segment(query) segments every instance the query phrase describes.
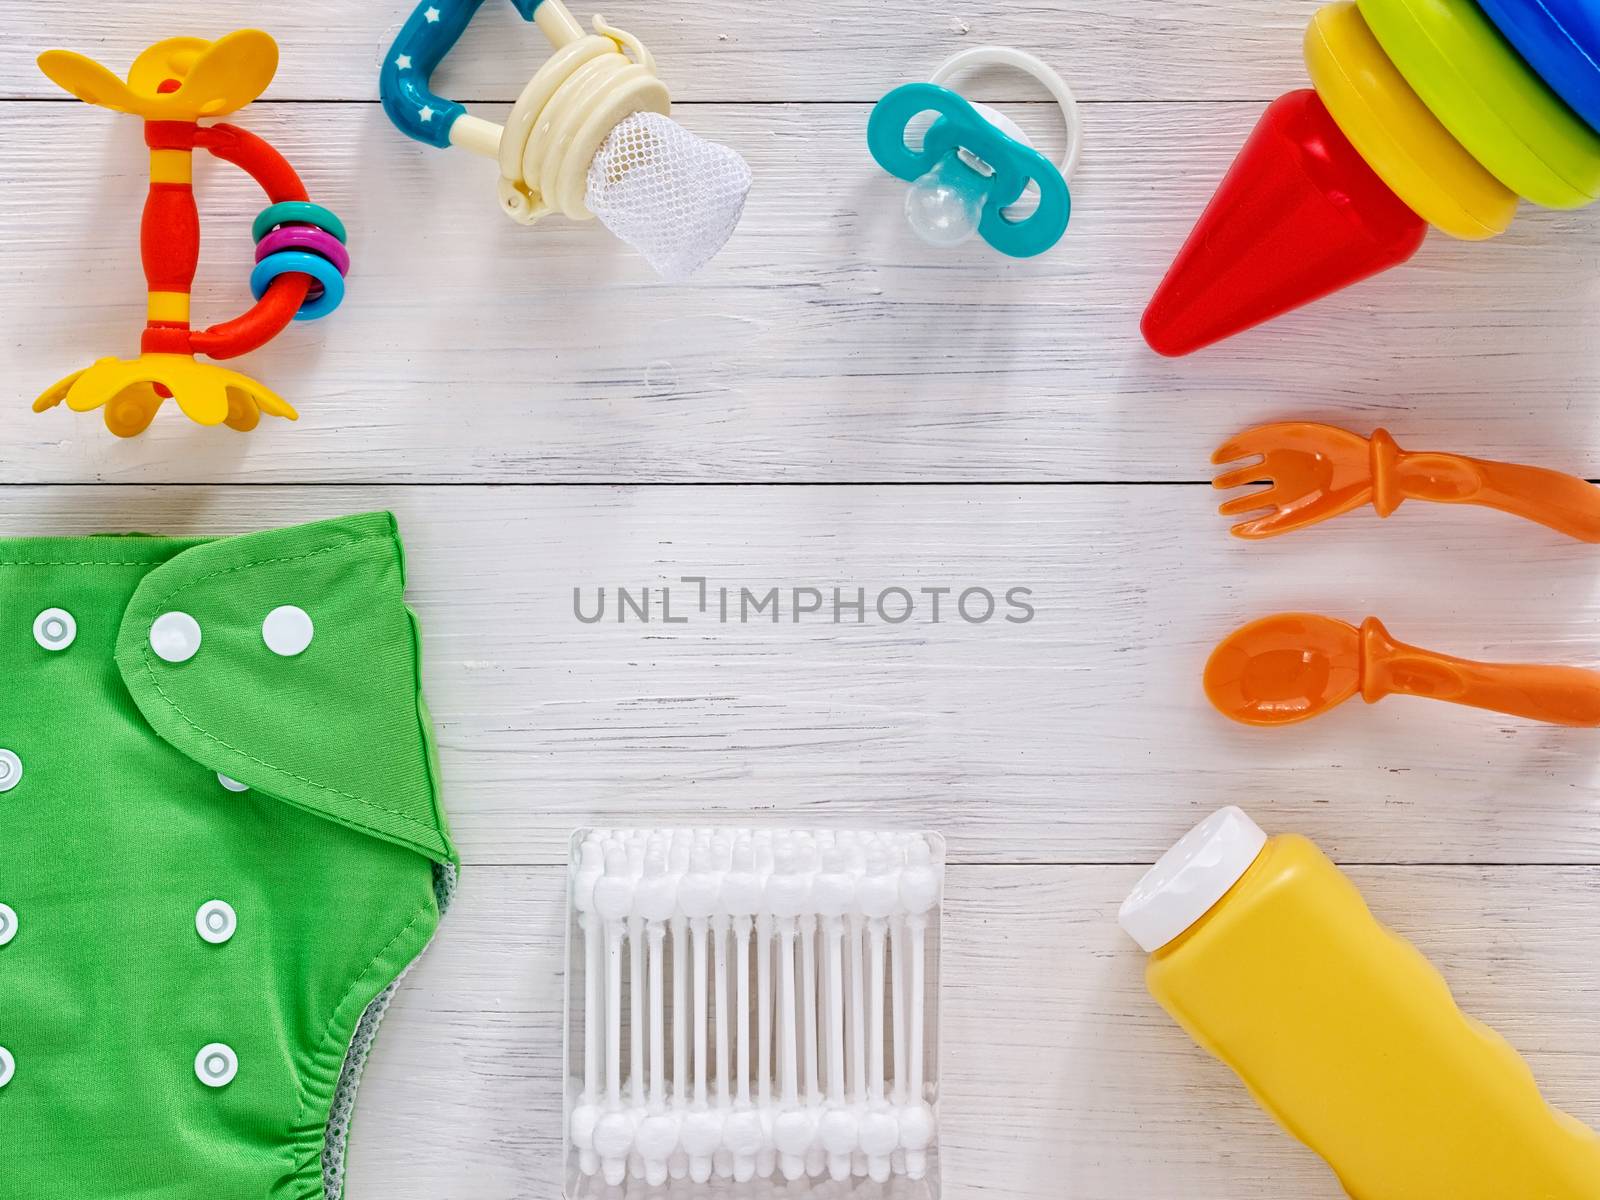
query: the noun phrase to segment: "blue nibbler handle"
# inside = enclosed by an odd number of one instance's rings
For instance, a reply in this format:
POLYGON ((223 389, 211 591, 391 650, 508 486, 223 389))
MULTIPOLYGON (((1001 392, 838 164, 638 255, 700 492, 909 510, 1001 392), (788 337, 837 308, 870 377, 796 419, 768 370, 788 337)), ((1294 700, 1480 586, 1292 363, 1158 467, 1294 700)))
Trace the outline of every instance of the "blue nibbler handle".
MULTIPOLYGON (((380 73, 380 94, 384 110, 398 128, 412 138, 443 149, 450 145, 450 127, 467 111, 461 103, 434 94, 430 85, 432 74, 460 38, 485 0, 421 0, 391 47, 380 73)), ((532 21, 541 0, 509 0, 524 20, 532 21)))

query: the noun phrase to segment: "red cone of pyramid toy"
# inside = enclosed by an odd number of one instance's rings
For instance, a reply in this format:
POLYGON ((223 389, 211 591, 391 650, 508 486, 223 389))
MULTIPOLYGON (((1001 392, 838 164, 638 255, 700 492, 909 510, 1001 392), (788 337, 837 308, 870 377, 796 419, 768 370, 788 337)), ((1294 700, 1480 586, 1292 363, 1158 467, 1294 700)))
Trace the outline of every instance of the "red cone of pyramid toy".
POLYGON ((1315 91, 1302 89, 1282 97, 1269 106, 1162 283, 1143 318, 1141 328, 1148 345, 1165 356, 1183 356, 1409 260, 1421 246, 1428 227, 1371 168, 1340 129, 1315 91))

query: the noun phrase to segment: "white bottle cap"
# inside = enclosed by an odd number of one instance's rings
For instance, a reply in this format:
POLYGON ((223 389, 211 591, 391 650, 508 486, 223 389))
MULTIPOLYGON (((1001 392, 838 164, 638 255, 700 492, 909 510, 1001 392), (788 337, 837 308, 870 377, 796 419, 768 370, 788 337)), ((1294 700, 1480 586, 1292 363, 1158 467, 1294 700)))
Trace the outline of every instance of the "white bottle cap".
POLYGON ((1240 808, 1231 806, 1212 814, 1187 834, 1150 869, 1123 904, 1118 916, 1121 926, 1146 952, 1153 953, 1174 940, 1202 918, 1248 870, 1266 845, 1267 835, 1240 808))

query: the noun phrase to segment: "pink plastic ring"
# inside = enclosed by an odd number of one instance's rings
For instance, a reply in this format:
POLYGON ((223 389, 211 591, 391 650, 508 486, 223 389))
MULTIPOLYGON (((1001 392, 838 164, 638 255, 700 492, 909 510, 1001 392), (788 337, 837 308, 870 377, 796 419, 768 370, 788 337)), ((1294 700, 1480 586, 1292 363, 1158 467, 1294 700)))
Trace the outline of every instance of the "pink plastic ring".
POLYGON ((297 225, 281 227, 271 232, 258 243, 256 249, 256 261, 259 263, 274 253, 286 250, 304 250, 320 255, 334 265, 341 276, 347 275, 351 262, 347 249, 332 235, 314 226, 297 225))

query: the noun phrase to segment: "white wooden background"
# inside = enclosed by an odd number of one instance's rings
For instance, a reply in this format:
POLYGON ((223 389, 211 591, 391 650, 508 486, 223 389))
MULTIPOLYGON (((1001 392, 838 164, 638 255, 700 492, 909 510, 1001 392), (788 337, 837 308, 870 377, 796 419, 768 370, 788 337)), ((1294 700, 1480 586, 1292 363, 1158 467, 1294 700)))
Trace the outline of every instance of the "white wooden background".
MULTIPOLYGON (((367 0, 284 6, 233 0, 134 0, 94 7, 11 0, 0 50, 0 378, 0 534, 136 529, 220 534, 388 505, 402 517, 456 832, 468 864, 459 905, 396 1006, 368 1078, 357 1128, 350 1200, 547 1200, 559 1192, 562 870, 566 834, 582 823, 715 820, 927 827, 948 837, 943 1131, 947 1196, 1037 1200, 1332 1200, 1338 1187, 1143 995, 1140 957, 1114 926, 1115 907, 1144 864, 1209 808, 1239 800, 1270 828, 1307 832, 1350 868, 1379 913, 1436 959, 1469 1009, 1498 1027, 1528 1056, 1553 1102, 1600 1125, 1600 738, 1397 698, 1282 732, 1248 732, 1209 713, 1198 685, 1208 647, 1242 619, 1286 607, 1385 617, 1399 637, 1467 655, 1600 664, 1597 552, 1489 513, 1409 507, 1385 524, 1365 515, 1263 546, 1231 542, 1204 486, 1210 447, 1256 421, 1300 416, 1391 428, 1405 445, 1527 460, 1598 477, 1600 215, 1527 213, 1500 242, 1468 247, 1433 238, 1411 266, 1195 360, 1169 364, 1145 352, 1135 330, 1141 306, 1266 99, 1303 82, 1298 42, 1315 0, 1000 0, 934 7, 911 0, 607 5, 604 14, 649 43, 680 99, 680 120, 745 152, 758 179, 741 233, 702 278, 668 288, 594 226, 513 227, 496 213, 489 165, 403 141, 375 106, 376 65, 403 8, 367 0), (299 405, 304 419, 244 436, 190 429, 169 410, 144 439, 116 443, 92 417, 26 411, 33 394, 70 369, 135 347, 143 310, 135 232, 145 164, 136 124, 58 97, 30 61, 50 45, 85 50, 120 71, 148 40, 262 23, 282 41, 283 73, 242 122, 277 142, 351 228, 357 266, 351 302, 333 321, 296 328, 246 366, 299 405), (868 160, 862 130, 873 99, 979 42, 1022 44, 1054 62, 1081 91, 1089 140, 1069 238, 1038 261, 923 249, 901 226, 900 189, 868 160), (1031 586, 1039 617, 1028 626, 583 626, 571 617, 572 587, 660 586, 688 574, 748 586, 1031 586)), ((503 110, 543 56, 538 36, 492 0, 441 76, 442 90, 503 110)), ((226 169, 202 170, 208 248, 196 310, 209 323, 242 309, 255 195, 226 169)), ((1055 150, 1051 112, 1027 82, 997 75, 974 86, 1055 150)))

